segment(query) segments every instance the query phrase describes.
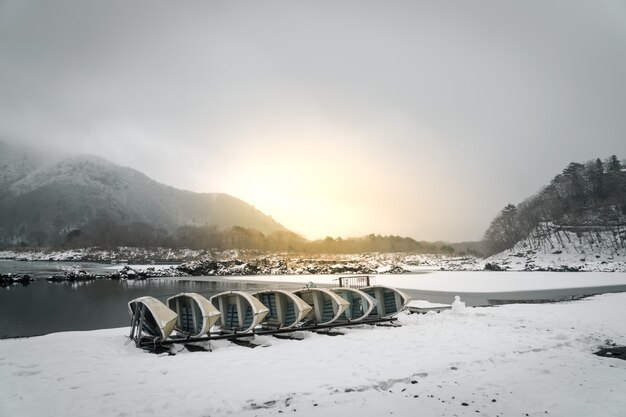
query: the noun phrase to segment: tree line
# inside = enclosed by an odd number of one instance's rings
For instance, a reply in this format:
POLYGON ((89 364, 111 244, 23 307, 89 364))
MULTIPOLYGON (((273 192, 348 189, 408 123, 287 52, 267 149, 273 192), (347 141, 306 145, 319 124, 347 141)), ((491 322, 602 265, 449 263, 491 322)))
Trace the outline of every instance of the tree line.
POLYGON ((154 227, 148 224, 139 222, 124 224, 117 223, 106 217, 102 217, 92 221, 82 227, 59 234, 50 234, 38 231, 29 233, 14 247, 41 247, 70 249, 95 246, 105 248, 114 248, 122 246, 153 248, 159 247, 170 248, 211 249, 221 250, 232 249, 247 249, 271 252, 315 253, 342 254, 370 252, 403 252, 443 254, 452 255, 456 250, 446 243, 418 241, 409 237, 373 234, 354 238, 328 237, 317 240, 308 240, 297 234, 289 231, 278 231, 266 235, 257 230, 236 226, 225 229, 219 229, 214 226, 185 226, 179 227, 171 233, 164 229, 154 227))
POLYGON ((626 173, 625 164, 615 154, 603 161, 599 158, 582 163, 572 162, 545 187, 536 194, 518 204, 507 204, 493 219, 484 236, 489 252, 496 253, 513 247, 515 243, 530 236, 533 231, 541 227, 557 227, 580 232, 588 230, 590 226, 602 228, 626 228, 626 173))

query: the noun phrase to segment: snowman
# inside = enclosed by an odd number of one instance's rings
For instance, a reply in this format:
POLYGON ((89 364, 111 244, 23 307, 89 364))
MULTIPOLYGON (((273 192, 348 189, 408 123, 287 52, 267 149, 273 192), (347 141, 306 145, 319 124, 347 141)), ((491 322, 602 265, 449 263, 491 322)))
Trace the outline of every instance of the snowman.
POLYGON ((452 304, 452 312, 456 313, 460 313, 464 311, 465 307, 465 302, 462 302, 459 295, 456 295, 455 298, 454 302, 452 304))

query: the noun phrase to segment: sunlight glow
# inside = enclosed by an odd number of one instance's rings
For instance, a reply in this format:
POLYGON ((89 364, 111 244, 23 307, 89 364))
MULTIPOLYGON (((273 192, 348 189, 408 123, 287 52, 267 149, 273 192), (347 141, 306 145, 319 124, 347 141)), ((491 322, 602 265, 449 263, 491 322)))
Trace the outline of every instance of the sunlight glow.
POLYGON ((370 205, 375 197, 373 191, 380 189, 381 179, 376 177, 377 173, 374 159, 355 148, 349 148, 338 144, 349 142, 344 139, 340 140, 327 131, 316 132, 308 131, 303 138, 301 133, 297 141, 290 141, 287 132, 266 134, 266 139, 258 142, 265 145, 252 145, 239 155, 224 187, 233 194, 255 205, 259 210, 271 215, 289 229, 296 231, 308 238, 322 238, 328 235, 358 235, 372 214, 370 205))

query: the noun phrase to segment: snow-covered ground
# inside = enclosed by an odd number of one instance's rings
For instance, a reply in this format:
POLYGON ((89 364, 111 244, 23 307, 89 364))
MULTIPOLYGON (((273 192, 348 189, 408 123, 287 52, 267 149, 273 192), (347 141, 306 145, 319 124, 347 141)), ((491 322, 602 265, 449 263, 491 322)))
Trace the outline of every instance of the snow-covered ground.
POLYGON ((401 327, 365 327, 341 330, 342 337, 307 333, 302 341, 263 337, 264 346, 252 349, 225 342, 212 342, 213 352, 191 353, 176 347, 176 356, 147 354, 127 342, 127 328, 51 334, 41 337, 0 341, 0 416, 168 416, 172 417, 293 415, 298 416, 436 416, 625 416, 626 404, 626 361, 592 355, 607 339, 626 346, 626 293, 603 295, 567 303, 531 305, 526 304, 484 308, 466 308, 464 312, 400 316, 401 327))

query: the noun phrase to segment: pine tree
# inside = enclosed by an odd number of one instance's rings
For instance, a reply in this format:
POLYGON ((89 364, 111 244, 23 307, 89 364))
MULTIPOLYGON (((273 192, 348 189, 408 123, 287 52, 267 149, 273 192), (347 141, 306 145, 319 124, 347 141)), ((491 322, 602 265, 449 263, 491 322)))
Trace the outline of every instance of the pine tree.
POLYGON ((616 155, 611 155, 613 156, 610 156, 607 162, 607 172, 617 172, 621 171, 622 167, 622 165, 620 161, 617 157, 616 155))

